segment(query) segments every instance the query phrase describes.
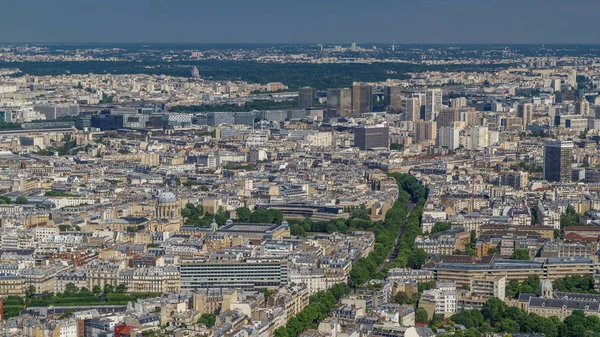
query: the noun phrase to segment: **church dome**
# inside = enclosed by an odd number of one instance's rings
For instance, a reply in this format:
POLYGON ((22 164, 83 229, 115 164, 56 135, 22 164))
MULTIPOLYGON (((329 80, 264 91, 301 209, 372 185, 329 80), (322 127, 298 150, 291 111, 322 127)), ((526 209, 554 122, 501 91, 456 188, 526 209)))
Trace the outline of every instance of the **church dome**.
POLYGON ((176 202, 177 200, 176 196, 173 193, 169 192, 161 192, 158 196, 158 202, 163 203, 176 202))
POLYGON ((548 298, 552 297, 553 289, 552 283, 546 278, 540 282, 540 293, 542 297, 546 297, 548 298))

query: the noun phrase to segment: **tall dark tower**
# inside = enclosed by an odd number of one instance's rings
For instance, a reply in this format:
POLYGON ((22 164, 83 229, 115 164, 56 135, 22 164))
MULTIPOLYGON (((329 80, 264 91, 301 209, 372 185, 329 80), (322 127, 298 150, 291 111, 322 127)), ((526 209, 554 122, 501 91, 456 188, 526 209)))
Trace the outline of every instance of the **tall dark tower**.
POLYGON ((360 114, 370 112, 372 111, 372 90, 371 86, 365 85, 354 85, 352 89, 352 114, 360 114))
POLYGON ((547 141, 544 146, 544 179, 550 182, 570 182, 572 177, 571 172, 571 166, 573 158, 573 151, 574 145, 572 141, 547 141))
POLYGON ((298 104, 300 109, 304 109, 309 108, 314 106, 315 98, 316 97, 315 90, 314 88, 306 87, 304 88, 300 88, 298 91, 298 104))

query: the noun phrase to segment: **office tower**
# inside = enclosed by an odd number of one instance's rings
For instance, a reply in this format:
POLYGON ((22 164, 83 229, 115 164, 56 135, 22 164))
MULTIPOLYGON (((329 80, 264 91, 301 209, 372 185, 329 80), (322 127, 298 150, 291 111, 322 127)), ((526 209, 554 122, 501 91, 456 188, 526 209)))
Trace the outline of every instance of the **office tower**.
POLYGON ((503 176, 501 180, 501 186, 509 186, 515 189, 520 189, 525 188, 528 184, 528 173, 522 171, 510 172, 506 172, 503 176))
POLYGON ((384 96, 385 106, 388 111, 397 111, 401 109, 402 103, 402 89, 399 87, 385 87, 384 96))
POLYGON ((382 125, 372 125, 370 126, 358 127, 354 129, 354 147, 357 147, 361 150, 365 150, 379 148, 389 148, 389 127, 382 125))
POLYGON ((329 117, 340 117, 347 116, 351 114, 352 104, 352 93, 351 89, 347 88, 340 89, 327 89, 327 112, 329 117))
POLYGON ((569 79, 571 83, 575 84, 576 83, 577 71, 576 69, 572 69, 569 75, 569 79))
POLYGON ((466 107, 467 105, 467 101, 465 97, 458 97, 460 98, 456 98, 450 99, 450 104, 451 108, 459 108, 466 107))
POLYGON ((586 116, 590 114, 590 105, 588 101, 585 98, 578 101, 575 106, 575 114, 586 116))
POLYGON ((524 103, 517 106, 517 116, 522 118, 522 125, 524 129, 526 129, 528 125, 532 123, 533 119, 533 105, 530 103, 524 103))
POLYGON ((502 112, 503 110, 503 106, 501 102, 497 102, 495 101, 491 103, 491 111, 494 112, 502 112))
POLYGON ((427 121, 435 120, 438 114, 441 110, 442 102, 442 89, 431 89, 426 92, 425 97, 425 112, 424 119, 427 121))
POLYGON ((315 88, 306 87, 304 88, 300 88, 298 91, 298 105, 300 109, 304 109, 309 108, 314 106, 315 98, 315 88))
POLYGON ((372 90, 371 86, 365 85, 354 85, 352 89, 352 114, 360 114, 372 111, 372 90))
POLYGON ((414 96, 408 98, 404 100, 404 105, 405 119, 408 121, 416 122, 420 121, 420 117, 421 107, 419 98, 414 96))
POLYGON ((435 121, 421 121, 415 124, 415 137, 416 143, 429 142, 435 142, 437 135, 437 126, 435 121))
POLYGON ((551 82, 551 88, 556 92, 560 91, 561 89, 561 80, 559 79, 553 79, 551 82))
POLYGON ((474 126, 469 129, 471 137, 471 149, 481 149, 489 146, 489 132, 488 127, 482 126, 474 126))
POLYGON ((454 122, 460 121, 460 116, 459 111, 460 110, 456 109, 451 108, 453 109, 443 109, 439 114, 437 119, 437 123, 438 127, 450 127, 452 126, 454 122))
POLYGON ((574 145, 572 141, 564 141, 554 140, 552 141, 547 141, 544 146, 544 179, 550 182, 567 182, 571 181, 571 167, 574 145))
POLYGON ((459 147, 460 136, 460 132, 458 128, 448 127, 450 126, 446 126, 438 128, 438 135, 437 139, 438 143, 438 146, 447 148, 451 150, 454 150, 459 147))

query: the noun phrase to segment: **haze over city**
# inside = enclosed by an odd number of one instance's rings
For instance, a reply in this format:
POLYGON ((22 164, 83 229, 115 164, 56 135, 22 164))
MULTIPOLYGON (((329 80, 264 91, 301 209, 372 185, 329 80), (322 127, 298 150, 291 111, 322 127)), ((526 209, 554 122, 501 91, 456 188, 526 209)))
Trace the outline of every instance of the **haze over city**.
POLYGON ((393 40, 400 43, 599 43, 596 24, 600 3, 593 0, 495 0, 385 0, 365 1, 357 0, 299 1, 293 0, 221 1, 167 0, 126 1, 30 0, 26 1, 8 0, 0 4, 0 10, 6 14, 0 25, 0 42, 64 42, 223 43, 389 43, 393 40))
POLYGON ((600 40, 597 33, 598 1, 517 0, 280 1, 86 0, 6 0, 0 3, 0 220, 0 337, 600 337, 600 40))

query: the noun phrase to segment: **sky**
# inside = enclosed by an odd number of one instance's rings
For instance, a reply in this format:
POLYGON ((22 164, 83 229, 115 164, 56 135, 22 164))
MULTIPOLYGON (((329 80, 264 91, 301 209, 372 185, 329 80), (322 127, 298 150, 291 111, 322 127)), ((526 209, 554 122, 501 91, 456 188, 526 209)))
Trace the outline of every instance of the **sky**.
POLYGON ((397 43, 536 43, 600 43, 597 25, 600 8, 600 0, 0 0, 0 42, 37 42, 198 43, 391 43, 392 39, 397 43))

